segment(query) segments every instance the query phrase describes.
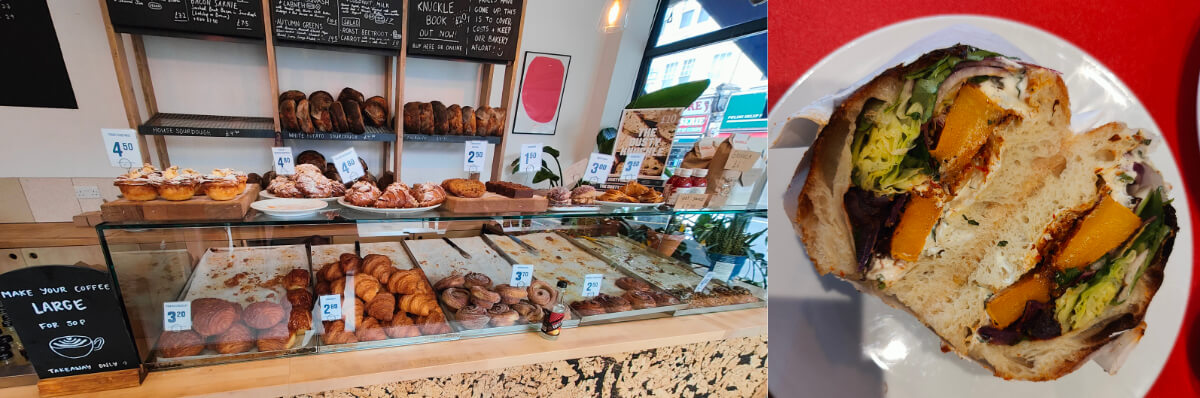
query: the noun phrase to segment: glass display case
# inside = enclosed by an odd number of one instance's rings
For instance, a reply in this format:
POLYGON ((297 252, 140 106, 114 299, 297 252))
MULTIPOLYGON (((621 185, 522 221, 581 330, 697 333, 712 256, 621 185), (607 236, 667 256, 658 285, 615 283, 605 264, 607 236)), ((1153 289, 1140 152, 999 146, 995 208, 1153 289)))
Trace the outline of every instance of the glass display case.
POLYGON ((224 363, 274 357, 437 342, 514 333, 537 333, 550 308, 561 301, 568 309, 563 328, 765 306, 766 296, 766 209, 739 207, 710 210, 637 209, 601 207, 587 211, 552 213, 461 214, 435 210, 404 214, 373 214, 333 204, 325 210, 302 217, 281 218, 252 211, 240 222, 109 222, 97 226, 106 260, 120 292, 141 359, 151 370, 224 363))

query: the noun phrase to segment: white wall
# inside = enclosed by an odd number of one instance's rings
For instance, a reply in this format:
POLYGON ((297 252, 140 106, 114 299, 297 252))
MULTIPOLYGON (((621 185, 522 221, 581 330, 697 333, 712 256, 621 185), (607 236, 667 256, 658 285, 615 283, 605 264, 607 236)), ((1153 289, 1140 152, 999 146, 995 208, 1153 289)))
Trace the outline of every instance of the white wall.
MULTIPOLYGON (((0 147, 0 177, 112 177, 123 170, 110 167, 101 146, 100 127, 125 128, 127 124, 97 1, 87 0, 59 0, 48 2, 80 109, 76 110, 0 107, 0 129, 9 140, 0 147)), ((510 135, 504 164, 516 158, 521 144, 539 142, 562 150, 563 167, 591 153, 599 117, 584 117, 595 114, 611 115, 627 102, 656 2, 652 0, 635 0, 626 32, 605 35, 597 27, 604 1, 596 0, 529 0, 521 50, 572 55, 556 136, 510 135), (612 82, 594 81, 617 61, 603 51, 607 39, 620 41, 620 66, 613 74, 612 82)), ((165 112, 252 116, 270 116, 275 110, 275 95, 268 90, 265 49, 259 45, 145 36, 144 40, 159 110, 165 112)), ((277 57, 281 90, 294 89, 310 92, 321 88, 335 95, 344 86, 354 87, 367 95, 383 94, 385 58, 372 55, 279 47, 277 57)), ((430 101, 476 105, 480 67, 475 63, 410 58, 407 65, 404 101, 430 101)), ((166 137, 172 163, 203 170, 226 166, 261 173, 270 168, 270 140, 166 137)), ((410 183, 461 176, 462 145, 409 142, 403 148, 403 178, 410 183)), ((374 172, 384 164, 382 145, 375 143, 353 144, 374 172)), ((291 141, 294 150, 316 149, 329 156, 347 146, 345 142, 291 141)), ((504 67, 494 70, 492 106, 501 102, 504 67)), ((505 176, 521 182, 530 176, 505 176)), ((616 124, 610 116, 604 125, 616 124)))

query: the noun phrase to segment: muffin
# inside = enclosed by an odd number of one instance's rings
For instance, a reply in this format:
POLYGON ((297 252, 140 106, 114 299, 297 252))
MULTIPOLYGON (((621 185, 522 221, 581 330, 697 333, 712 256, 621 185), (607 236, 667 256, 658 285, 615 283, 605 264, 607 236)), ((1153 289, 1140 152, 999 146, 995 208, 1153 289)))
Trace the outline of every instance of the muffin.
POLYGON ((158 195, 164 199, 174 201, 180 201, 189 199, 193 197, 198 189, 202 179, 200 175, 191 169, 179 170, 178 166, 173 166, 162 172, 162 179, 158 186, 158 195))
POLYGON ((147 163, 142 168, 133 170, 116 178, 113 184, 119 188, 124 198, 133 201, 148 201, 157 198, 158 192, 155 184, 161 173, 151 165, 147 163))
POLYGON ((230 169, 214 169, 210 175, 205 176, 203 185, 205 194, 212 200, 222 201, 231 200, 238 196, 244 190, 245 182, 245 176, 243 172, 239 179, 238 173, 230 169))

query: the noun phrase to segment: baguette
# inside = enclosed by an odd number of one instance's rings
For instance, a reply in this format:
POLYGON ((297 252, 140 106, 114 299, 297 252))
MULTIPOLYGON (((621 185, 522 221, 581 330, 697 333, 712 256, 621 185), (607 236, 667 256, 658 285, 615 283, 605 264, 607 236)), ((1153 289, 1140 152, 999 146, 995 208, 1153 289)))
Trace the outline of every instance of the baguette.
MULTIPOLYGON (((1091 320, 1083 323, 1068 303, 1066 323, 1056 310, 1073 297, 1071 287, 1105 282, 1101 278, 1116 262, 1105 257, 1087 267, 1108 264, 1083 282, 1046 282, 1057 289, 1048 300, 1018 300, 1020 321, 1005 323, 999 314, 1000 298, 1015 291, 1010 287, 1057 272, 1056 264, 1075 234, 1083 234, 1080 224, 1108 198, 1125 206, 1133 206, 1127 194, 1136 184, 1119 181, 1131 162, 1140 163, 1144 174, 1157 175, 1147 161, 1133 157, 1147 144, 1141 131, 1114 122, 1081 134, 1071 133, 1068 90, 1056 71, 1020 63, 1020 74, 1004 75, 978 83, 989 103, 1004 111, 988 120, 989 133, 978 151, 932 157, 940 173, 931 177, 948 192, 937 197, 938 213, 922 249, 911 261, 898 257, 896 234, 908 218, 881 214, 890 230, 879 234, 885 243, 860 239, 866 232, 862 218, 869 217, 858 192, 863 190, 854 162, 855 145, 883 128, 870 117, 880 104, 901 103, 913 85, 910 77, 952 55, 961 55, 970 50, 960 46, 930 52, 910 64, 890 68, 854 92, 838 105, 806 155, 812 163, 798 201, 797 220, 805 248, 819 274, 832 274, 922 321, 943 340, 943 345, 1003 378, 1035 381, 1054 380, 1073 371, 1098 352, 1136 343, 1145 330, 1144 314, 1160 284, 1177 228, 1173 207, 1163 203, 1163 238, 1157 242, 1140 278, 1126 278, 1121 292, 1128 298, 1120 303, 1085 309, 1091 320), (1014 333, 1020 333, 1021 341, 1004 342, 1014 333), (952 168, 960 159, 974 167, 952 168), (1049 320, 1038 324, 1037 330, 1023 322, 1049 320)), ((941 151, 929 133, 955 123, 947 115, 975 78, 956 85, 942 84, 939 89, 958 94, 958 100, 936 102, 930 124, 921 126, 921 136, 931 152, 941 151)), ((911 209, 930 194, 919 187, 895 198, 893 214, 911 209)), ((1141 219, 1145 229, 1152 224, 1152 217, 1141 219)), ((1122 240, 1133 241, 1141 232, 1135 232, 1122 240)), ((1119 256, 1125 246, 1118 246, 1110 251, 1119 256)), ((1138 200, 1155 201, 1153 194, 1138 200)))

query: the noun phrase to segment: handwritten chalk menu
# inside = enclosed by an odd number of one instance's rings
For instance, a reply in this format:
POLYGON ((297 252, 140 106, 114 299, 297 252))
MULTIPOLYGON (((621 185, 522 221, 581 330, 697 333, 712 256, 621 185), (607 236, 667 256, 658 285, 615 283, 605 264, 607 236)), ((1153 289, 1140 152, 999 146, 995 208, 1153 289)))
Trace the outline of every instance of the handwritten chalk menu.
POLYGON ((276 38, 289 41, 307 42, 362 47, 401 49, 403 0, 272 0, 270 4, 271 10, 272 28, 276 38))
POLYGON ((38 375, 41 379, 137 368, 141 364, 118 297, 108 273, 85 267, 56 265, 23 268, 0 275, 0 300, 12 321, 17 332, 38 375))
POLYGON ((408 54, 452 58, 473 59, 487 61, 509 62, 515 60, 524 0, 409 0, 408 54))
POLYGON ((0 106, 43 107, 77 109, 77 104, 47 4, 45 0, 0 0, 0 38, 0 52, 10 55, 9 61, 0 65, 0 76, 4 76, 3 88, 0 92, 0 106))
POLYGON ((262 8, 262 0, 106 0, 111 21, 116 31, 129 31, 121 28, 166 30, 179 32, 262 39, 264 35, 262 8))

